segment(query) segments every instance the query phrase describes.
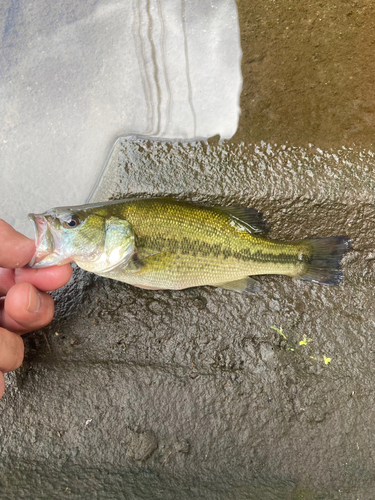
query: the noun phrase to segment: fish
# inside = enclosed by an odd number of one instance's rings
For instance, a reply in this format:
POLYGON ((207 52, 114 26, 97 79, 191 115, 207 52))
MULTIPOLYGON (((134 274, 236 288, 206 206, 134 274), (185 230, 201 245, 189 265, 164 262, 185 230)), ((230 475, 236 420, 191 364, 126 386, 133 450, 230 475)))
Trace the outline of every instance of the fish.
POLYGON ((282 241, 270 238, 268 225, 263 216, 258 210, 244 206, 211 206, 165 197, 114 201, 70 207, 53 208, 41 214, 28 214, 35 231, 36 252, 29 266, 33 268, 40 268, 74 262, 84 270, 141 288, 178 290, 201 286, 211 286, 247 294, 257 293, 261 286, 251 276, 277 274, 325 285, 339 285, 343 279, 341 260, 350 247, 351 239, 346 235, 290 241, 282 241))

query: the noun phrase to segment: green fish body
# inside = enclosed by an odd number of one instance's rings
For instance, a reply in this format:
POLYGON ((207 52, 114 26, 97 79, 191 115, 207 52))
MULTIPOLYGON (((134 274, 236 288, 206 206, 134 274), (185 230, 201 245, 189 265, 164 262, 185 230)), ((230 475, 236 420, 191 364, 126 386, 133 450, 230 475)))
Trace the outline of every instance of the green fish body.
POLYGON ((326 284, 338 284, 342 279, 340 261, 351 241, 345 236, 287 242, 270 239, 267 235, 267 228, 259 211, 245 207, 208 207, 193 203, 166 198, 130 200, 65 208, 57 208, 40 215, 29 215, 36 228, 37 251, 31 265, 36 268, 73 261, 86 270, 140 287, 152 289, 179 289, 207 285, 225 288, 248 294, 257 291, 258 285, 251 275, 280 274, 326 284))

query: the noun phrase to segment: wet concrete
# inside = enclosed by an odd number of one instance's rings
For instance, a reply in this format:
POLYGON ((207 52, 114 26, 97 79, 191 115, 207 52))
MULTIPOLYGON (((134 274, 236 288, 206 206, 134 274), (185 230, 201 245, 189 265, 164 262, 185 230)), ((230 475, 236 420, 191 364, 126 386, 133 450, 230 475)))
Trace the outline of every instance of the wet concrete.
MULTIPOLYGON (((180 291, 146 291, 76 270, 72 282, 56 294, 57 320, 49 327, 26 337, 26 360, 22 368, 9 376, 8 392, 1 402, 0 480, 1 498, 89 499, 93 498, 170 499, 179 498, 279 500, 372 499, 375 491, 373 426, 375 422, 374 395, 375 355, 372 338, 375 319, 374 302, 375 154, 371 145, 371 122, 362 107, 346 109, 354 94, 349 72, 362 64, 371 39, 369 10, 368 3, 311 4, 297 9, 290 2, 239 3, 244 58, 243 65, 245 84, 242 100, 243 113, 238 136, 231 144, 174 145, 121 141, 95 197, 105 199, 132 196, 170 195, 209 203, 244 204, 261 209, 269 221, 272 236, 286 239, 347 234, 353 238, 353 247, 344 260, 345 282, 339 287, 325 287, 281 277, 259 277, 263 290, 253 298, 207 287, 180 291), (298 33, 306 32, 302 21, 322 12, 308 32, 330 48, 329 55, 316 63, 327 74, 334 74, 335 59, 345 62, 344 49, 355 58, 341 67, 344 75, 334 82, 339 95, 322 92, 324 79, 311 90, 298 91, 298 82, 318 82, 318 73, 302 61, 301 78, 289 83, 297 49, 306 54, 310 45, 280 35, 294 21, 298 33), (274 72, 284 75, 285 86, 274 96, 275 87, 265 85, 274 72), (249 104, 249 88, 258 96, 257 104, 249 104), (251 63, 252 52, 266 56, 251 63), (338 17, 327 20, 327 13, 336 10, 338 17), (346 34, 342 39, 333 36, 341 30, 346 34)), ((362 80, 357 91, 371 100, 362 80)))

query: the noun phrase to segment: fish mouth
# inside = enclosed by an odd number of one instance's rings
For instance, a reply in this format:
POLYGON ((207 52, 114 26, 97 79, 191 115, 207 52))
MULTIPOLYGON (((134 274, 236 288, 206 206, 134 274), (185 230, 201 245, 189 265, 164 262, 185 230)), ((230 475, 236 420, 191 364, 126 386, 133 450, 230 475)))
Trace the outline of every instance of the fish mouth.
POLYGON ((48 264, 42 261, 49 256, 55 251, 55 241, 47 220, 43 215, 30 213, 28 217, 33 226, 34 230, 36 249, 35 253, 32 259, 27 266, 37 268, 45 267, 53 264, 48 264))

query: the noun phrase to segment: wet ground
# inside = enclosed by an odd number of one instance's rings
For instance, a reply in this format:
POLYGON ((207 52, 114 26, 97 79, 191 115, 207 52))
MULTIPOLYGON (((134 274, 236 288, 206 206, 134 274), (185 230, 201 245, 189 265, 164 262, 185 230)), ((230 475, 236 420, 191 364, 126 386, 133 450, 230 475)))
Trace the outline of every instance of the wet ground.
POLYGON ((57 319, 51 326, 26 338, 27 354, 23 367, 9 378, 8 394, 1 402, 1 498, 89 499, 94 498, 305 500, 374 499, 375 353, 372 340, 375 321, 374 300, 375 154, 372 142, 374 119, 373 7, 370 2, 315 3, 255 2, 238 2, 241 23, 244 85, 241 101, 242 114, 238 132, 232 142, 219 145, 216 140, 191 146, 122 141, 95 196, 101 198, 168 194, 209 203, 244 204, 260 209, 267 216, 273 237, 288 239, 348 233, 354 243, 344 262, 346 281, 339 287, 325 287, 280 277, 261 277, 262 291, 252 298, 208 287, 175 292, 142 290, 76 270, 73 281, 56 295, 57 319))
POLYGON ((265 0, 261 2, 241 0, 238 4, 243 58, 242 66, 244 85, 241 100, 242 115, 238 132, 235 138, 249 142, 270 141, 284 144, 288 141, 294 145, 305 145, 312 143, 327 147, 356 144, 368 147, 373 143, 375 120, 375 61, 373 56, 375 40, 375 4, 368 0, 334 2, 306 1, 301 2, 265 0))

